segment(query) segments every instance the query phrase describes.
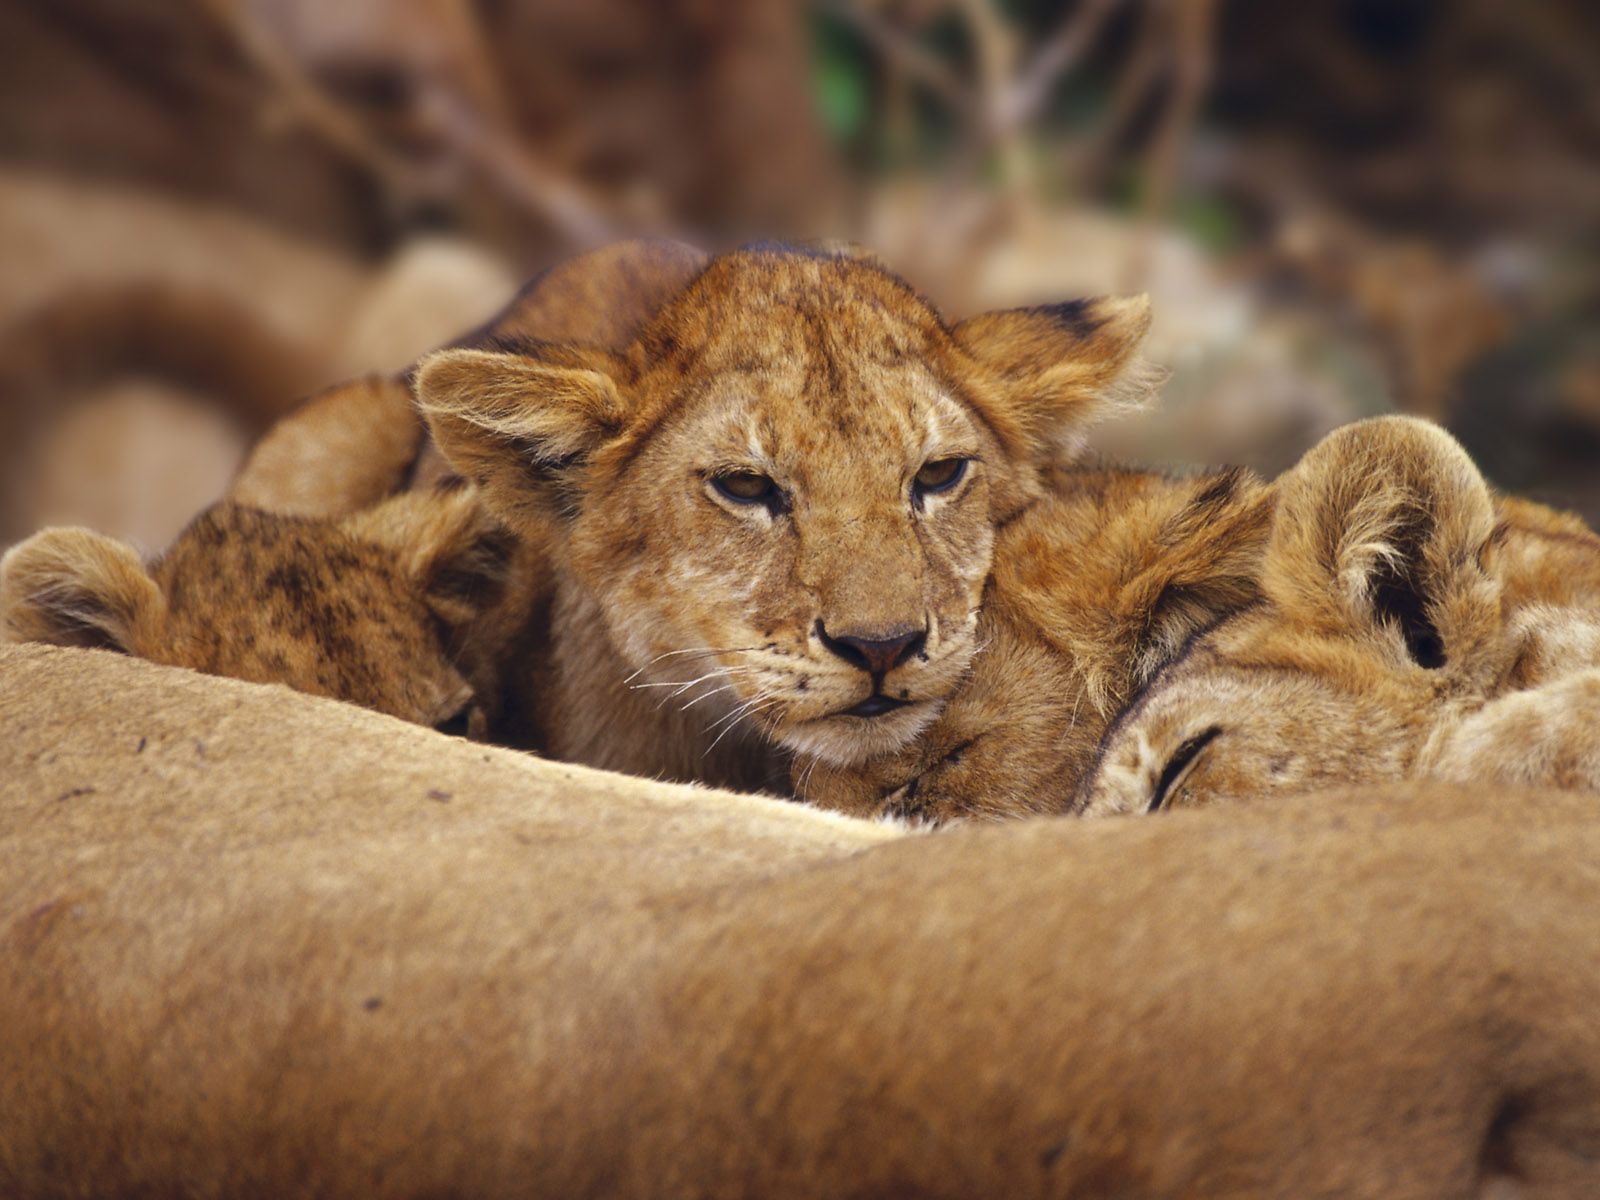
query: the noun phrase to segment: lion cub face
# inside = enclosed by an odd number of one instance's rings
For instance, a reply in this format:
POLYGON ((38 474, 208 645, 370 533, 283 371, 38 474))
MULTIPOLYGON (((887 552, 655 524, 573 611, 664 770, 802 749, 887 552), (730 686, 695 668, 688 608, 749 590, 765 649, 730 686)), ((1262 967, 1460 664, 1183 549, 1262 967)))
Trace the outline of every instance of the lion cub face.
POLYGON ((1443 431, 1414 419, 1386 418, 1347 427, 1329 436, 1280 482, 1281 496, 1265 558, 1261 601, 1199 638, 1128 707, 1107 734, 1075 806, 1090 814, 1134 812, 1417 777, 1600 787, 1600 761, 1592 735, 1600 707, 1600 592, 1590 593, 1588 607, 1575 607, 1572 580, 1600 569, 1600 539, 1519 502, 1497 504, 1467 455, 1443 431), (1552 555, 1573 568, 1557 572, 1552 555))
POLYGON ((893 817, 933 825, 956 819, 994 819, 1065 811, 1104 731, 1134 688, 1151 677, 1193 634, 1256 599, 1260 557, 1272 511, 1272 490, 1248 472, 1234 468, 1178 479, 1150 472, 1086 469, 1063 473, 1050 496, 1001 531, 980 622, 981 654, 936 720, 910 747, 849 768, 796 759, 791 776, 798 799, 861 816, 893 817))
POLYGON ((619 356, 584 347, 520 344, 496 354, 462 349, 432 356, 418 370, 418 395, 443 452, 515 523, 559 518, 565 568, 597 608, 622 673, 705 715, 707 726, 747 724, 808 757, 846 764, 905 744, 935 716, 973 658, 977 615, 997 525, 1039 492, 1038 472, 1057 459, 1123 378, 1148 319, 1144 301, 1107 301, 978 317, 951 329, 902 282, 862 258, 757 250, 716 258, 619 356))
POLYGON ((486 516, 470 493, 406 495, 340 523, 268 513, 225 502, 195 520, 156 564, 147 569, 130 546, 83 529, 47 529, 15 547, 0 562, 0 629, 6 639, 114 650, 168 665, 251 681, 281 683, 301 691, 353 702, 416 723, 462 733, 479 716, 468 672, 470 630, 503 592, 512 547, 506 532, 486 516))

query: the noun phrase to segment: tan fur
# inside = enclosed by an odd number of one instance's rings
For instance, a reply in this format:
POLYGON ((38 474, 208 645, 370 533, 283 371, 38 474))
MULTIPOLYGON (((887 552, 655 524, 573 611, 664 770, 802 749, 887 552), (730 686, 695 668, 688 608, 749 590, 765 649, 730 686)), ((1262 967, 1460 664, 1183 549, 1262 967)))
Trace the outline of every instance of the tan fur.
POLYGON ((0 651, 0 960, 0 1191, 12 1200, 70 1196, 579 1197, 1044 1196, 1560 1197, 1600 1193, 1600 830, 1593 799, 1430 787, 1145 822, 1019 822, 916 838, 786 803, 651 783, 464 745, 352 708, 87 652, 27 647, 0 651))
POLYGON ((400 379, 372 376, 337 385, 310 398, 271 429, 254 447, 229 489, 228 499, 240 505, 292 515, 335 518, 360 510, 404 489, 422 447, 423 433, 409 390, 400 379))
MULTIPOLYGON (((255 446, 230 489, 229 499, 266 510, 321 517, 341 517, 407 487, 431 488, 454 474, 434 447, 411 399, 408 369, 393 377, 373 376, 347 382, 312 397, 276 424, 255 446)), ((496 318, 451 344, 465 346, 493 346, 503 339, 578 340, 601 347, 622 349, 661 305, 704 265, 704 255, 685 244, 663 239, 638 239, 610 245, 559 264, 527 283, 496 318)))
POLYGON ((1149 320, 1142 297, 984 315, 951 328, 881 265, 856 254, 757 247, 717 258, 620 352, 583 344, 541 342, 435 354, 419 365, 417 393, 440 448, 514 526, 559 531, 546 724, 557 756, 641 774, 759 787, 771 779, 773 744, 841 765, 900 748, 927 725, 968 667, 995 528, 1041 494, 1045 476, 1075 452, 1082 430, 1133 386, 1133 354, 1149 320), (831 649, 828 639, 922 638, 906 659, 871 674, 831 649), (774 480, 770 503, 739 504, 718 493, 714 480, 741 471, 774 480), (911 480, 928 462, 970 460, 955 488, 918 500, 911 480), (905 705, 872 718, 847 713, 879 690, 905 705))
POLYGON ((499 659, 526 625, 530 603, 543 587, 538 556, 516 546, 467 489, 456 493, 403 495, 340 523, 266 513, 233 504, 220 504, 197 519, 149 569, 130 547, 83 529, 45 529, 0 558, 0 640, 104 648, 163 663, 350 701, 406 720, 528 742, 513 681, 503 681, 499 659))
POLYGON ((1181 479, 1137 471, 1096 469, 1065 473, 1055 482, 1053 495, 1004 528, 997 539, 994 570, 979 619, 980 652, 970 673, 929 729, 905 750, 846 769, 798 758, 791 769, 797 796, 818 805, 859 815, 892 815, 933 824, 959 818, 1012 816, 1065 810, 1106 728, 1133 690, 1149 680, 1192 634, 1257 599, 1256 577, 1272 508, 1270 491, 1246 471, 1222 471, 1181 479))
POLYGON ((1592 669, 1600 666, 1600 540, 1574 520, 1521 501, 1495 499, 1462 449, 1440 429, 1415 419, 1385 418, 1349 426, 1330 435, 1285 477, 1263 568, 1263 600, 1198 640, 1116 721, 1077 803, 1093 815, 1419 777, 1543 784, 1600 790, 1600 759, 1591 746, 1600 712, 1592 669))

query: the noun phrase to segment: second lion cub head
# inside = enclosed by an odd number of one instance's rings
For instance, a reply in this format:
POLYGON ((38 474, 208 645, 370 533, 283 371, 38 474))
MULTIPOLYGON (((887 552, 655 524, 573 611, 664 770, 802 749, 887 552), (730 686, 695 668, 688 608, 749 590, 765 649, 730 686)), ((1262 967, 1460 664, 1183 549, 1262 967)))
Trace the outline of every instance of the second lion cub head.
POLYGON ((1493 495, 1467 454, 1443 430, 1414 418, 1387 417, 1348 426, 1329 435, 1284 477, 1262 569, 1262 599, 1196 640, 1129 705, 1104 737, 1095 768, 1079 791, 1076 807, 1089 814, 1142 812, 1416 777, 1600 789, 1600 753, 1593 733, 1600 720, 1600 541, 1575 518, 1493 495))
POLYGON ((904 283, 868 258, 759 247, 715 258, 620 354, 582 346, 527 343, 440 352, 420 364, 419 399, 442 450, 508 520, 560 526, 559 585, 586 593, 619 673, 680 690, 673 698, 715 721, 751 727, 766 740, 833 763, 848 763, 904 745, 935 716, 968 667, 996 527, 1040 492, 1040 474, 1072 454, 1083 429, 1136 385, 1133 356, 1149 322, 1147 301, 1110 299, 986 314, 950 327, 904 283))
POLYGON ((331 697, 446 731, 516 740, 500 709, 504 688, 498 664, 541 584, 541 562, 525 548, 520 549, 469 490, 407 493, 338 521, 273 513, 221 502, 198 517, 156 562, 146 565, 131 546, 83 528, 48 528, 13 548, 0 561, 0 642, 32 642, 118 652, 164 664, 331 697))

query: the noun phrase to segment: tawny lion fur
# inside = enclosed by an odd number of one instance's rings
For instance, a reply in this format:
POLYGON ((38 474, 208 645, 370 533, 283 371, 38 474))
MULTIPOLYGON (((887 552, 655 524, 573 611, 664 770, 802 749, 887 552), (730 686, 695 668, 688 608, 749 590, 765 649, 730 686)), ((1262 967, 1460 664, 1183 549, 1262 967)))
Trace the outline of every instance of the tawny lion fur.
MULTIPOLYGON (((312 516, 342 517, 406 488, 426 489, 440 483, 451 471, 432 443, 411 395, 408 367, 394 375, 366 377, 341 384, 313 396, 279 422, 256 443, 229 491, 233 501, 266 510, 312 516)), ((616 243, 558 264, 531 280, 493 320, 452 343, 461 346, 490 346, 502 339, 573 341, 615 349, 623 349, 648 319, 704 265, 705 255, 687 245, 664 239, 638 239, 616 243)))
POLYGON ((0 651, 0 862, 0 1192, 12 1200, 78 1196, 607 1196, 1108 1196, 1575 1197, 1600 1190, 1600 830, 1593 799, 1447 786, 1135 822, 1017 822, 916 837, 790 804, 623 778, 466 745, 350 707, 94 652, 28 647, 0 651))
POLYGON ((1084 427, 1141 386, 1133 355, 1149 321, 1147 301, 1108 299, 978 316, 952 327, 880 264, 852 254, 759 247, 716 258, 619 352, 588 344, 510 339, 424 358, 415 390, 440 450, 512 527, 554 533, 551 657, 529 667, 542 680, 540 721, 554 756, 639 774, 757 789, 783 769, 774 747, 843 765, 903 747, 933 719, 970 664, 995 529, 1042 495, 1048 476, 1076 452, 1084 427), (855 642, 912 646, 901 658, 872 672, 837 648, 855 642), (962 464, 939 493, 917 491, 919 471, 962 464), (732 476, 767 491, 741 503, 718 485, 732 476), (850 711, 876 695, 892 710, 868 717, 850 711))
POLYGON ((252 681, 280 683, 307 693, 349 701, 402 719, 525 745, 537 738, 524 727, 516 678, 503 678, 502 659, 512 652, 544 583, 541 556, 516 543, 467 490, 406 494, 340 521, 267 513, 227 502, 199 516, 154 564, 147 567, 129 545, 80 528, 47 529, 13 548, 0 561, 0 642, 30 642, 109 649, 160 663, 252 681))
POLYGON ((993 570, 979 619, 980 651, 969 674, 927 731, 900 752, 846 768, 798 757, 791 768, 797 796, 814 804, 860 816, 883 815, 935 824, 959 818, 993 818, 1066 811, 1104 731, 1134 689, 1146 683, 1194 634, 1258 598, 1257 576, 1272 511, 1272 492, 1250 473, 1233 469, 1180 478, 1122 469, 1084 469, 1062 472, 1049 495, 998 533, 993 570))
POLYGON ((1442 430, 1414 418, 1381 418, 1346 427, 1328 436, 1279 482, 1279 503, 1262 565, 1262 598, 1197 639, 1139 696, 1109 731, 1075 805, 1090 814, 1158 809, 1417 777, 1510 785, 1530 783, 1600 792, 1600 539, 1577 520, 1528 502, 1495 498, 1464 451, 1442 430))

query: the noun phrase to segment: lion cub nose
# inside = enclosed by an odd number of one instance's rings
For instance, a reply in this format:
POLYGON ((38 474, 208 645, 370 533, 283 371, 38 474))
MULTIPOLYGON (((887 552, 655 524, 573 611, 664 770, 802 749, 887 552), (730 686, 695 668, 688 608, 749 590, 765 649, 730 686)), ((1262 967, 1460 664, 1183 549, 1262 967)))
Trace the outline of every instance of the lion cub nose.
POLYGON ((888 637, 870 638, 847 635, 830 635, 820 618, 816 625, 816 631, 823 645, 834 654, 855 666, 874 675, 882 675, 893 669, 921 650, 926 640, 926 629, 908 629, 893 631, 888 637))

